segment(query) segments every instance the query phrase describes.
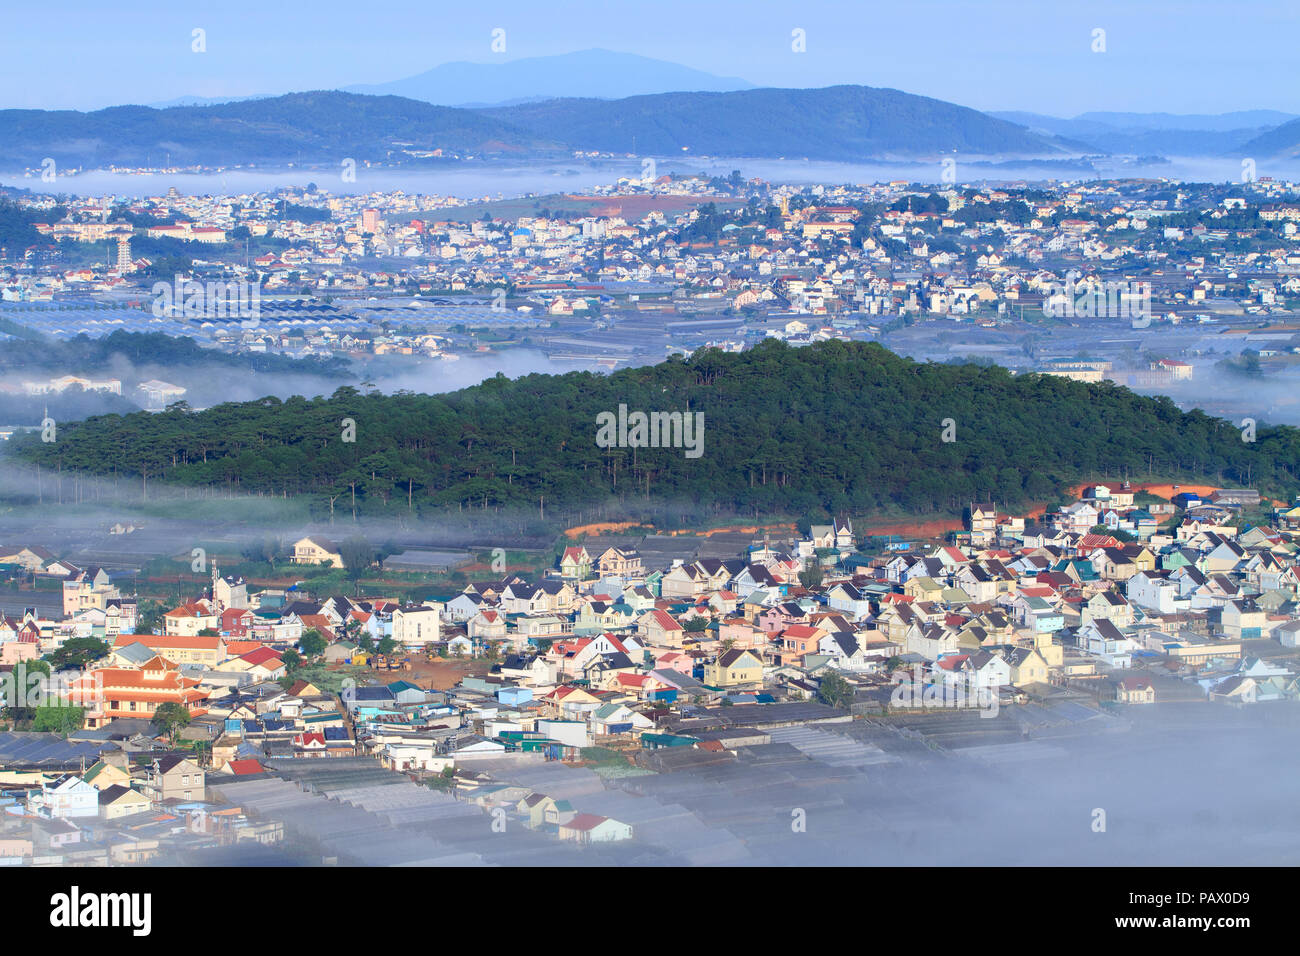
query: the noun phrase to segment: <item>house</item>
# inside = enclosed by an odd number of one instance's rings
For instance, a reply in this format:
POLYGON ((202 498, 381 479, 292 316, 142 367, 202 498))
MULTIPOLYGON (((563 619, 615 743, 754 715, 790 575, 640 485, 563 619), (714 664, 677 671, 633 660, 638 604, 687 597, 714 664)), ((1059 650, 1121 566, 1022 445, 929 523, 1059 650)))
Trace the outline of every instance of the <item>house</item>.
POLYGON ((1154 703, 1156 698, 1154 685, 1149 678, 1138 677, 1121 678, 1116 688, 1116 701, 1122 703, 1154 703))
POLYGON ((582 689, 571 685, 561 685, 541 698, 545 712, 566 719, 585 719, 587 714, 599 708, 604 703, 601 699, 582 689))
POLYGON ((466 633, 472 640, 498 640, 507 637, 507 624, 504 614, 492 608, 482 608, 466 621, 466 633))
POLYGON ((603 552, 596 560, 596 568, 602 576, 610 576, 622 579, 640 578, 644 570, 641 556, 634 550, 626 550, 610 547, 603 552))
POLYGON ((633 826, 605 817, 588 813, 579 813, 558 827, 559 839, 572 840, 582 844, 614 842, 633 839, 633 826))
POLYGON ((198 678, 185 676, 175 664, 158 655, 139 667, 106 667, 89 673, 73 683, 71 689, 85 705, 85 729, 95 730, 114 718, 151 718, 161 703, 176 703, 189 710, 192 716, 200 716, 206 712, 202 707, 210 692, 200 688, 198 678))
POLYGON ((323 654, 323 658, 326 664, 353 663, 357 662, 359 651, 359 646, 347 640, 337 640, 327 646, 323 654))
POLYGON ((1222 606, 1221 623, 1224 636, 1230 639, 1243 640, 1260 638, 1263 634, 1263 629, 1267 622, 1268 613, 1253 600, 1244 599, 1228 601, 1222 606))
POLYGON ((194 637, 205 631, 217 632, 220 625, 220 614, 215 605, 205 599, 181 605, 164 613, 164 632, 167 637, 194 637))
POLYGON ((969 521, 970 540, 972 547, 985 547, 993 541, 996 535, 997 515, 995 506, 990 503, 971 503, 969 507, 970 516, 969 521))
POLYGON ((410 604, 399 607, 392 612, 392 639, 405 647, 420 647, 440 640, 441 616, 442 604, 435 602, 422 604, 410 604))
POLYGON ((132 634, 121 634, 113 643, 114 652, 133 644, 142 644, 151 650, 154 655, 161 656, 178 665, 194 664, 206 668, 215 668, 228 658, 227 640, 219 635, 186 635, 170 633, 166 635, 132 634))
POLYGON ((345 566, 338 546, 328 539, 318 536, 307 536, 295 542, 293 548, 292 563, 299 564, 324 564, 330 567, 340 569, 345 566))
POLYGON ((756 653, 748 649, 733 649, 723 653, 715 660, 705 664, 703 681, 707 685, 713 687, 730 687, 760 683, 763 676, 762 661, 756 653))
POLYGON ((658 647, 681 648, 686 628, 665 611, 657 608, 648 611, 637 619, 637 628, 647 644, 658 647))
POLYGON ((56 561, 56 556, 44 548, 37 546, 0 546, 0 564, 16 564, 30 572, 42 572, 52 563, 56 561))
POLYGON ((550 796, 533 791, 515 803, 514 811, 524 817, 526 826, 533 829, 547 825, 560 826, 572 820, 576 814, 568 800, 557 800, 550 796))
POLYGON ((42 782, 40 789, 32 791, 28 798, 28 811, 38 816, 62 820, 99 816, 99 791, 76 775, 69 774, 42 782))
POLYGON ((276 651, 268 647, 263 647, 226 662, 223 666, 224 670, 250 673, 255 680, 278 680, 286 675, 287 668, 283 660, 276 651))
POLYGON ((167 800, 200 801, 206 799, 206 772, 197 763, 182 755, 167 755, 154 760, 146 776, 143 792, 156 804, 167 800))
POLYGON ((1210 700, 1224 702, 1240 704, 1255 703, 1257 699, 1258 685, 1255 679, 1244 675, 1235 675, 1226 678, 1211 686, 1208 692, 1210 700))
POLYGON ((141 793, 125 785, 113 785, 99 791, 99 802, 100 816, 106 820, 114 820, 149 811, 152 807, 151 801, 141 793))
POLYGON ((1005 652, 1004 657, 1010 669, 1010 679, 1013 686, 1022 687, 1029 684, 1048 683, 1048 663, 1036 648, 1012 647, 1005 652))
POLYGON ((1011 665, 1004 656, 987 649, 981 649, 970 655, 961 671, 971 688, 998 688, 1016 683, 1013 678, 1011 665))
MULTIPOLYGON (((653 728, 654 723, 642 714, 620 703, 608 703, 591 712, 588 718, 591 733, 599 735, 609 735, 629 733, 653 728)), ((645 675, 638 675, 645 681, 645 675)))
POLYGON ((1136 646, 1136 642, 1124 634, 1111 622, 1105 619, 1098 619, 1080 627, 1077 637, 1080 647, 1089 654, 1100 658, 1111 667, 1126 668, 1131 665, 1131 655, 1136 646))
POLYGON ((1274 629, 1274 634, 1282 646, 1293 648, 1300 647, 1300 620, 1287 622, 1274 629))
POLYGON ((485 607, 495 606, 496 601, 488 602, 482 595, 469 591, 465 591, 445 603, 444 614, 453 623, 462 623, 467 621, 485 607))
POLYGON ((860 620, 871 615, 871 605, 868 596, 850 583, 842 582, 834 585, 826 592, 827 604, 831 609, 846 612, 853 620, 860 620))
POLYGON ((83 780, 101 791, 113 786, 119 786, 126 787, 130 785, 131 778, 128 772, 115 764, 105 762, 101 760, 92 765, 82 776, 83 780))
POLYGON ((560 572, 563 577, 576 579, 580 581, 590 576, 593 561, 584 546, 580 546, 566 548, 561 556, 559 564, 560 572))

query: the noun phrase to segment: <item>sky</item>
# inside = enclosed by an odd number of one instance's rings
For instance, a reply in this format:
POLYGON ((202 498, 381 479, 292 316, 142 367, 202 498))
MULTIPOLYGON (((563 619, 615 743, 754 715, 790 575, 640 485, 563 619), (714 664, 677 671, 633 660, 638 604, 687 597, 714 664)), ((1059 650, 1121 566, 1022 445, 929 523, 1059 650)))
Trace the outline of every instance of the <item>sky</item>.
POLYGON ((127 103, 153 103, 183 96, 237 96, 332 88, 400 79, 453 60, 485 61, 555 54, 598 47, 662 59, 765 86, 812 87, 846 83, 895 88, 985 110, 1025 110, 1066 117, 1089 110, 1194 113, 1267 108, 1299 113, 1300 5, 1293 0, 1086 0, 798 0, 587 0, 448 3, 443 0, 393 0, 372 4, 348 0, 314 0, 309 4, 240 0, 176 2, 61 0, 60 4, 12 4, 0 40, 0 108, 94 109, 127 103), (492 30, 505 29, 505 53, 492 52, 492 30), (205 30, 206 52, 192 51, 194 29, 205 30), (804 30, 806 52, 792 50, 792 31, 804 30))

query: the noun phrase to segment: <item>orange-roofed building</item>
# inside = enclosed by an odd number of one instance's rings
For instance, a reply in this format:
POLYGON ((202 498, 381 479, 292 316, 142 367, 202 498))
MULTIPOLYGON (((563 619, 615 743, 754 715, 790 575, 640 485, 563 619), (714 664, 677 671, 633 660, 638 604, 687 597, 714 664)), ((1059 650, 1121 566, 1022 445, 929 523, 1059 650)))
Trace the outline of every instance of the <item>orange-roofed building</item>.
POLYGON ((215 608, 207 600, 184 604, 164 613, 164 624, 165 634, 169 636, 196 636, 200 631, 208 629, 216 630, 220 624, 220 618, 215 608))
POLYGON ((304 631, 315 628, 327 642, 335 641, 335 634, 330 619, 320 614, 300 615, 304 631))
POLYGON ((282 658, 272 648, 261 647, 239 657, 233 658, 222 665, 223 670, 248 672, 258 679, 267 680, 277 680, 286 675, 287 669, 282 658))
POLYGON ((226 644, 226 653, 230 658, 241 657, 245 655, 262 649, 266 646, 262 641, 254 640, 229 640, 226 644))
POLYGON ((821 639, 828 633, 820 627, 805 625, 792 625, 781 632, 778 643, 783 650, 783 660, 797 658, 801 659, 804 655, 817 653, 821 639))
POLYGON ((114 640, 114 650, 135 643, 140 643, 177 664, 197 664, 209 667, 215 667, 228 656, 227 644, 224 638, 215 635, 201 636, 130 634, 121 634, 114 640))
POLYGON ((97 729, 115 718, 139 718, 150 719, 161 704, 170 702, 181 704, 195 717, 206 713, 205 703, 209 693, 198 688, 199 679, 183 676, 178 665, 160 655, 138 668, 103 668, 88 673, 72 685, 74 700, 86 709, 86 729, 97 729))

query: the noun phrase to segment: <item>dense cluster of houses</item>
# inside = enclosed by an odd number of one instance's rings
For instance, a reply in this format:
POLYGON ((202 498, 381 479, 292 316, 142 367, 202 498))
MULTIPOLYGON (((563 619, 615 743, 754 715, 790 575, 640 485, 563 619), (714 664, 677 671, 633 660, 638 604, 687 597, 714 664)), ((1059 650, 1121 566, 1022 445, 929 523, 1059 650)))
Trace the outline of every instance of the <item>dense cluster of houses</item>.
MULTIPOLYGON (((93 766, 82 774, 25 763, 0 734, 0 793, 8 793, 10 817, 61 831, 83 817, 108 822, 179 807, 207 812, 204 777, 267 774, 267 760, 372 756, 380 766, 428 780, 449 779, 477 800, 474 761, 532 754, 551 760, 587 760, 593 752, 621 755, 626 766, 643 765, 667 748, 725 749, 724 733, 754 734, 779 711, 785 724, 909 712, 957 687, 972 691, 958 706, 1010 705, 1067 691, 1097 706, 1151 704, 1164 699, 1252 704, 1300 697, 1300 576, 1297 560, 1300 506, 1275 508, 1272 525, 1250 525, 1240 510, 1260 506, 1258 493, 1235 488, 1163 501, 1130 488, 1095 485, 1070 505, 1033 518, 1005 514, 990 503, 971 504, 967 529, 924 547, 900 541, 863 552, 846 517, 775 544, 766 534, 738 557, 646 561, 629 540, 565 546, 554 568, 536 581, 516 574, 470 583, 459 593, 413 602, 259 591, 214 567, 208 592, 165 613, 159 634, 137 630, 135 601, 121 595, 102 569, 71 567, 37 548, 8 549, 0 558, 63 573, 64 618, 50 621, 34 613, 0 620, 0 659, 8 670, 56 650, 73 637, 103 637, 108 652, 78 672, 47 677, 50 692, 82 703, 85 722, 64 743, 92 748, 93 766), (176 704, 190 714, 179 752, 153 722, 161 705, 176 704), (294 677, 286 660, 312 656, 331 682, 294 677), (452 669, 436 688, 423 666, 452 669)), ((631 829, 535 792, 511 795, 509 811, 566 839, 596 841, 632 839, 631 829)), ((300 541, 298 560, 331 560, 329 540, 300 541)))
MULTIPOLYGON (((465 200, 400 192, 335 197, 311 190, 219 197, 154 196, 126 208, 151 238, 224 243, 236 233, 275 241, 278 249, 248 258, 240 242, 212 248, 239 248, 225 257, 228 274, 271 295, 331 297, 393 293, 410 308, 448 294, 480 307, 465 314, 481 323, 529 327, 567 317, 597 321, 604 307, 687 316, 727 312, 747 319, 739 334, 723 329, 714 345, 739 349, 748 337, 771 335, 799 344, 833 338, 876 336, 890 324, 938 317, 988 326, 1020 321, 1057 297, 1064 284, 1088 296, 1108 283, 1146 284, 1139 325, 1219 320, 1223 316, 1282 314, 1300 295, 1298 232, 1287 185, 1270 181, 1244 184, 1231 196, 1218 186, 1181 184, 1171 199, 1168 183, 1110 180, 1031 190, 923 186, 905 181, 853 186, 791 186, 754 179, 721 186, 705 177, 661 177, 596 188, 581 209, 466 222, 454 212, 465 200), (761 215, 724 215, 725 225, 700 233, 712 207, 736 199, 737 189, 760 200, 761 215), (480 300, 460 294, 509 288, 512 300, 487 311, 480 300), (1192 227, 1163 225, 1166 219, 1192 214, 1201 221, 1192 227), (1176 261, 1178 269, 1151 268, 1176 261)), ((231 327, 219 330, 222 347, 308 354, 386 352, 444 355, 448 342, 415 330, 368 328, 340 333, 340 315, 298 315, 287 329, 231 327)), ((144 295, 135 273, 147 258, 72 269, 24 249, 0 295, 16 302, 49 302, 71 294, 144 295)), ((71 200, 65 221, 39 225, 50 237, 90 242, 130 226, 108 219, 115 209, 109 196, 71 200)), ((1287 325, 1260 340, 1293 350, 1287 325)), ((37 212, 53 201, 34 196, 37 212)))

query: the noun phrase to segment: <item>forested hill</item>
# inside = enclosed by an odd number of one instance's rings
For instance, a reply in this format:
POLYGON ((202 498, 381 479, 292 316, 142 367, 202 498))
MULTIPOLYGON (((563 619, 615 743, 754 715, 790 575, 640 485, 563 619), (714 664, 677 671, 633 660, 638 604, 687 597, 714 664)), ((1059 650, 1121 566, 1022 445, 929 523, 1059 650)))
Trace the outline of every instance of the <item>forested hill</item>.
POLYGON ((716 502, 720 509, 752 514, 851 510, 857 514, 892 505, 913 511, 958 510, 972 500, 993 499, 1005 505, 1053 499, 1071 481, 1123 474, 1203 479, 1229 485, 1253 484, 1279 497, 1296 491, 1300 464, 1300 431, 1287 427, 1259 429, 1256 443, 1245 443, 1235 425, 1121 388, 983 367, 915 363, 874 344, 828 342, 799 349, 770 340, 738 355, 711 350, 605 376, 586 372, 495 379, 445 396, 369 394, 342 387, 327 399, 224 404, 207 410, 97 417, 60 426, 55 444, 27 437, 14 452, 45 467, 69 469, 262 493, 314 496, 318 507, 355 490, 360 512, 385 515, 414 508, 522 506, 577 506, 619 498, 716 502), (690 411, 704 414, 703 454, 691 459, 682 448, 600 448, 596 443, 598 414, 616 412, 622 403, 632 411, 690 411), (346 441, 344 418, 355 421, 355 441, 346 441), (952 442, 942 441, 946 418, 951 420, 952 442))
POLYGON ((483 110, 483 115, 541 137, 553 137, 585 149, 644 155, 679 155, 686 149, 693 155, 749 157, 797 157, 860 163, 864 157, 919 156, 956 150, 965 155, 1060 155, 1092 148, 1038 133, 965 107, 896 90, 844 85, 815 89, 759 89, 728 92, 659 93, 614 100, 568 98, 483 110))
POLYGON ((411 162, 415 152, 438 150, 463 156, 571 156, 573 149, 679 157, 686 148, 692 156, 787 157, 858 162, 870 157, 907 156, 934 159, 938 154, 1056 156, 1096 151, 1091 147, 1040 133, 962 106, 900 91, 859 86, 838 86, 819 89, 761 89, 730 92, 682 92, 634 96, 616 100, 568 98, 494 109, 456 109, 402 97, 319 91, 201 106, 150 107, 122 106, 91 112, 0 109, 0 169, 33 168, 40 157, 52 157, 59 167, 157 164, 169 157, 172 164, 222 166, 245 164, 328 163, 336 169, 343 156, 362 162, 411 162))

